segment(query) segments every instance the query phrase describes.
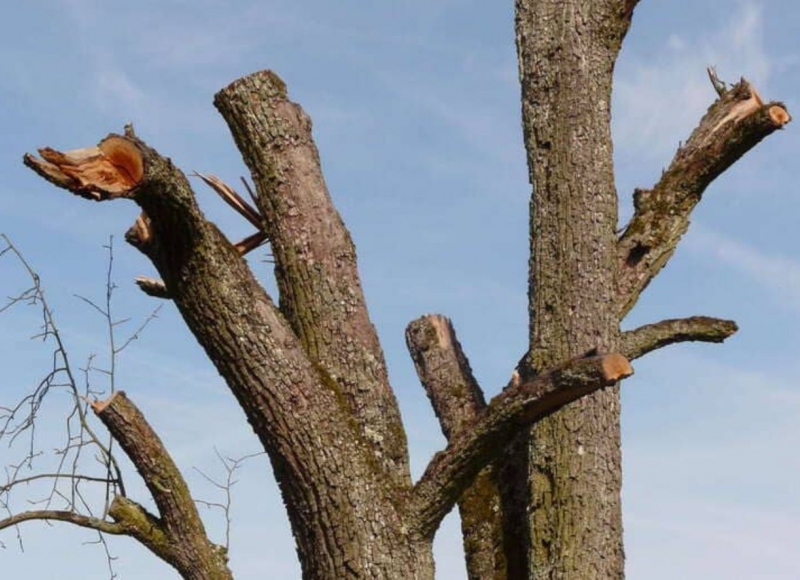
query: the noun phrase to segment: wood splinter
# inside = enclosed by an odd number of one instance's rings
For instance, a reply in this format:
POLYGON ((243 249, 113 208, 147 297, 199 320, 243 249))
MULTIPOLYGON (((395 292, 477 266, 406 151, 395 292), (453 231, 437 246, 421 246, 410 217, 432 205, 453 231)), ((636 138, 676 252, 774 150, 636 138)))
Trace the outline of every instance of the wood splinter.
POLYGON ((23 158, 24 164, 32 169, 45 179, 84 198, 99 201, 128 195, 138 186, 144 175, 144 164, 142 156, 136 145, 127 138, 115 135, 111 135, 102 141, 98 146, 78 149, 63 152, 47 147, 38 150, 41 160, 27 153, 23 158))

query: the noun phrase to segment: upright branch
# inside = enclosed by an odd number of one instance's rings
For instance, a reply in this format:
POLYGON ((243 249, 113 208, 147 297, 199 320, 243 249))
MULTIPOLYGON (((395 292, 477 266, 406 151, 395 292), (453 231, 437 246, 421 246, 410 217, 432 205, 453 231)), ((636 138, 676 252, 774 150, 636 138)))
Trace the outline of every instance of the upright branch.
POLYGON ((723 92, 708 110, 685 144, 679 148, 670 165, 653 188, 648 190, 637 189, 633 196, 635 212, 618 241, 617 258, 619 271, 618 286, 618 300, 621 318, 633 307, 643 290, 673 255, 679 241, 689 227, 690 215, 711 182, 763 139, 788 123, 792 119, 783 104, 776 102, 765 103, 751 83, 743 79, 739 83, 723 92))
POLYGON ((155 553, 163 557, 187 578, 231 578, 224 552, 208 540, 204 527, 185 480, 161 441, 139 410, 122 391, 117 391, 108 400, 94 403, 92 408, 139 472, 146 484, 159 510, 160 519, 149 518, 149 524, 146 529, 138 529, 137 538, 155 553), (149 532, 153 527, 158 536, 149 532))
MULTIPOLYGON (((447 318, 437 315, 426 315, 410 323, 406 330, 406 341, 421 382, 431 402, 445 437, 450 442, 473 427, 486 407, 483 393, 473 375, 468 361, 457 339, 452 323, 447 318)), ((503 545, 501 506, 496 472, 491 465, 479 472, 472 484, 467 487, 458 501, 468 578, 474 580, 506 577, 506 566, 503 545)))
POLYGON ((261 71, 238 80, 216 94, 214 103, 227 122, 256 187, 258 206, 264 217, 266 232, 271 242, 280 297, 280 310, 299 338, 310 359, 328 373, 330 382, 339 390, 361 427, 361 434, 374 449, 375 457, 398 487, 409 485, 407 447, 396 401, 389 385, 384 358, 375 330, 370 320, 358 273, 355 246, 330 197, 321 171, 319 154, 311 136, 311 120, 300 107, 288 99, 285 83, 270 71, 261 71))

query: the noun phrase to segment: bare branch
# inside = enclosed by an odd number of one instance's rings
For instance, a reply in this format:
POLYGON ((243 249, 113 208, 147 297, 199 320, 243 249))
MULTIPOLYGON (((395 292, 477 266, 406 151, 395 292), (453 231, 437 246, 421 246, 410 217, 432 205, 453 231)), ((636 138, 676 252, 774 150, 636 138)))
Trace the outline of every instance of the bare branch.
POLYGON ((211 569, 225 569, 224 563, 220 563, 218 550, 208 539, 202 522, 184 479, 162 442, 139 410, 122 391, 117 391, 108 400, 93 403, 92 408, 142 476, 159 510, 164 532, 172 543, 188 546, 181 554, 174 553, 169 561, 178 568, 193 566, 211 569), (191 562, 181 561, 187 556, 203 562, 191 562))
POLYGON ((534 423, 571 402, 631 375, 633 371, 625 357, 617 353, 574 360, 559 368, 540 375, 530 381, 509 387, 493 399, 472 426, 464 430, 451 441, 445 450, 435 455, 419 482, 415 485, 409 507, 413 524, 420 534, 426 537, 434 533, 439 524, 480 470, 488 464, 511 440, 521 428, 534 423))
POLYGON ((647 325, 621 333, 621 352, 630 360, 636 359, 652 351, 675 343, 693 341, 721 343, 737 331, 738 327, 734 321, 701 316, 689 317, 690 318, 664 320, 657 323, 647 325))
POLYGON ((744 79, 728 90, 712 105, 684 145, 680 147, 669 167, 652 190, 636 190, 634 197, 635 212, 618 242, 618 262, 620 270, 618 284, 620 312, 622 317, 631 309, 644 289, 671 257, 679 241, 688 228, 690 214, 711 182, 763 139, 789 122, 791 117, 782 103, 764 103, 753 86, 744 79))
POLYGON ((58 521, 70 523, 78 526, 95 530, 105 533, 117 535, 127 534, 125 527, 121 524, 79 514, 72 511, 48 510, 35 510, 25 512, 0 520, 0 530, 15 526, 27 521, 41 520, 48 521, 58 521))
POLYGON ((195 502, 208 508, 216 508, 222 510, 225 518, 226 526, 224 546, 226 550, 230 548, 231 529, 232 519, 231 511, 232 501, 232 488, 238 482, 235 478, 236 472, 246 460, 265 454, 262 452, 253 453, 237 458, 224 457, 216 448, 215 453, 222 464, 226 472, 226 480, 223 482, 218 482, 202 471, 198 468, 194 468, 197 473, 213 486, 224 493, 224 498, 223 502, 211 502, 197 499, 195 502))
POLYGON ((440 421, 443 433, 450 440, 452 433, 459 433, 465 425, 471 423, 486 406, 483 393, 474 378, 468 361, 461 348, 450 320, 440 315, 426 315, 410 323, 406 330, 406 341, 420 379, 440 421))
POLYGON ((138 409, 123 391, 117 391, 105 401, 93 402, 92 408, 98 417, 105 425, 139 472, 152 495, 167 529, 172 534, 191 536, 200 533, 205 536, 203 525, 195 509, 186 483, 160 439, 138 409))

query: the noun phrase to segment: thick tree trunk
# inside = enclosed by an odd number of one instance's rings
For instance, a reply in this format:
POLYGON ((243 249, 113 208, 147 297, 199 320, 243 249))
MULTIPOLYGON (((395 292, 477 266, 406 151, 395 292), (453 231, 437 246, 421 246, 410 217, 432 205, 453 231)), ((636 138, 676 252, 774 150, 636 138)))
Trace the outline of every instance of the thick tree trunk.
MULTIPOLYGON (((432 539, 443 517, 460 502, 470 578, 619 579, 623 574, 620 486, 619 395, 615 383, 633 372, 627 360, 674 342, 696 340, 719 342, 737 330, 733 322, 704 317, 667 320, 620 334, 619 321, 672 254, 707 184, 749 149, 791 119, 781 103, 765 103, 745 80, 721 94, 655 187, 634 194, 635 213, 621 237, 616 238, 617 204, 612 165, 610 110, 612 71, 636 0, 516 0, 524 136, 533 191, 530 206, 529 349, 509 387, 487 404, 447 319, 429 315, 409 325, 408 346, 449 444, 432 458, 420 480, 412 486, 404 431, 358 276, 355 248, 326 190, 307 115, 289 99, 283 81, 267 70, 236 81, 218 93, 215 103, 229 125, 255 183, 254 209, 217 178, 201 176, 260 231, 234 245, 202 214, 183 172, 132 134, 108 136, 96 147, 64 152, 41 148, 41 160, 27 154, 24 162, 52 183, 91 200, 130 198, 144 210, 126 239, 149 257, 163 279, 139 281, 147 293, 171 299, 240 404, 273 465, 296 540, 304 578, 318 580, 352 578, 433 580, 432 539), (275 255, 279 307, 258 282, 241 255, 269 238, 275 255), (490 465, 509 446, 503 461, 490 465)), ((139 410, 122 393, 93 407, 146 483, 160 513, 154 516, 126 497, 116 497, 106 520, 68 512, 38 511, 0 520, 0 529, 31 519, 66 521, 106 533, 131 535, 190 578, 229 578, 224 553, 208 540, 183 478, 139 410)))
MULTIPOLYGON (((523 375, 535 374, 564 360, 595 350, 606 352, 618 348, 618 313, 615 305, 617 195, 614 184, 610 130, 611 75, 627 24, 621 1, 518 0, 516 17, 517 48, 520 62, 523 124, 532 189, 529 281, 530 350, 521 370, 523 375)), ((532 427, 530 441, 519 445, 513 456, 518 478, 506 491, 507 541, 511 578, 576 579, 623 577, 621 506, 620 508, 621 460, 620 461, 619 396, 615 387, 584 398, 532 427), (519 474, 519 465, 528 465, 528 473, 519 474)))

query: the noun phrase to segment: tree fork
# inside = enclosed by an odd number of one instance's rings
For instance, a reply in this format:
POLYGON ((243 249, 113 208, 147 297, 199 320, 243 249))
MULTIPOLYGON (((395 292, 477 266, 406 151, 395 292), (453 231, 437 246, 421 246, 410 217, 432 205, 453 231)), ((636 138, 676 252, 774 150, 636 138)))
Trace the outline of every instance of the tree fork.
POLYGON ((42 149, 42 160, 26 154, 24 163, 53 183, 83 197, 99 201, 120 198, 132 198, 144 211, 125 238, 151 259, 185 321, 238 400, 270 458, 285 502, 306 578, 335 580, 352 574, 391 578, 396 577, 431 578, 434 573, 430 541, 407 535, 399 509, 404 494, 374 459, 374 452, 341 396, 340 386, 324 368, 310 360, 300 341, 231 243, 202 215, 186 177, 171 163, 134 136, 111 135, 96 147, 64 152, 42 149), (141 174, 133 174, 128 168, 142 167, 141 174), (118 151, 133 158, 120 160, 118 151))

